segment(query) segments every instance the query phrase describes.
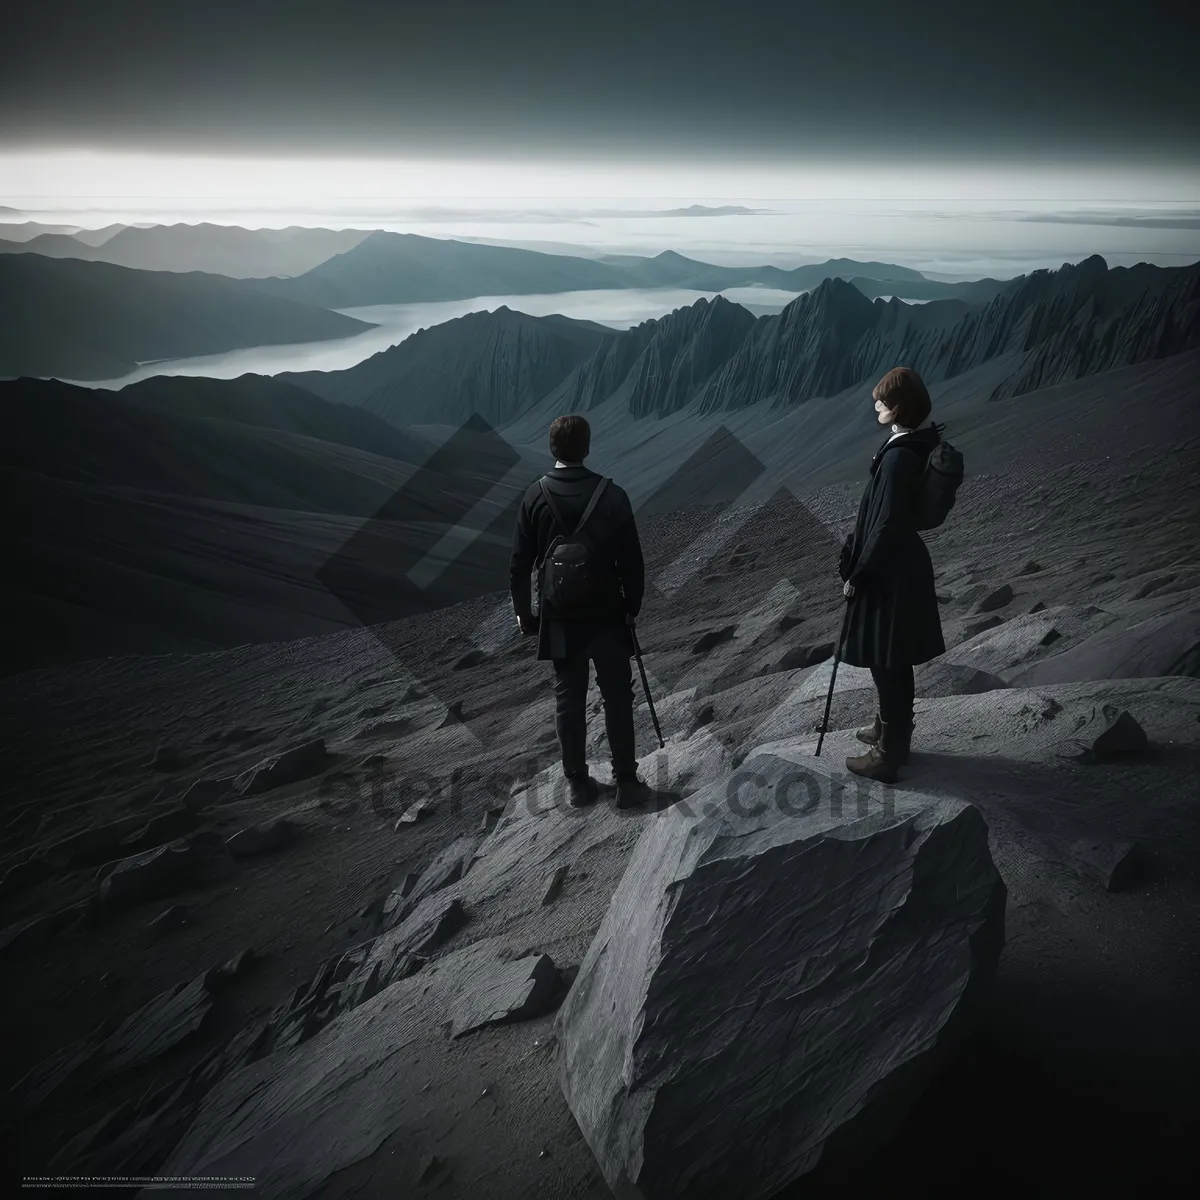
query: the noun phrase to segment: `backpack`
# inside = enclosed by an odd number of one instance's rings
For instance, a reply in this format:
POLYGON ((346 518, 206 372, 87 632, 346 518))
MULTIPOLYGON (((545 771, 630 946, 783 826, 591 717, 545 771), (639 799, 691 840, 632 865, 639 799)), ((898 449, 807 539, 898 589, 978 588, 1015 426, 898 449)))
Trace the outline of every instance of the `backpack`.
POLYGON ((581 530, 593 512, 609 480, 602 477, 574 529, 569 529, 544 479, 538 482, 556 523, 563 532, 554 537, 537 565, 539 582, 539 614, 549 617, 571 617, 592 615, 601 607, 612 576, 612 569, 600 559, 595 546, 580 536, 581 530))
POLYGON ((957 491, 964 477, 963 455, 948 442, 939 441, 929 453, 922 479, 922 484, 917 507, 917 529, 930 530, 938 527, 944 522, 955 502, 957 491))

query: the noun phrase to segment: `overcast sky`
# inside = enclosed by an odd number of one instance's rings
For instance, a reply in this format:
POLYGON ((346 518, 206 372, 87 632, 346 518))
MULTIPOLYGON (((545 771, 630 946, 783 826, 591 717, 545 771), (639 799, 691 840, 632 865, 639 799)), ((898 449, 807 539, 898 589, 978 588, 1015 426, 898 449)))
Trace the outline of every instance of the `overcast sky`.
POLYGON ((1196 69, 1200 5, 1154 0, 1010 0, 1006 3, 868 0, 639 3, 412 0, 276 0, 30 0, 11 6, 5 20, 7 60, 0 78, 0 149, 91 147, 196 153, 311 155, 572 157, 790 160, 806 155, 837 159, 1109 161, 1194 164, 1200 160, 1200 73, 1196 69))

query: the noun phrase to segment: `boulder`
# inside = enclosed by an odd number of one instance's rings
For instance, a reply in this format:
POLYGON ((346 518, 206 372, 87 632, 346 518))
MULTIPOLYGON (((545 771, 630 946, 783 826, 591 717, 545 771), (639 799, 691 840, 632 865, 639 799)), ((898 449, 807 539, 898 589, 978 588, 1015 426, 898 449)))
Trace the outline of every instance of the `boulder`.
POLYGON ((1073 841, 1067 848, 1067 862, 1079 876, 1100 882, 1108 892, 1121 891, 1136 880, 1140 871, 1142 858, 1141 848, 1137 843, 1129 840, 1114 840, 1086 838, 1073 841))
POLYGON ((466 871, 474 857, 480 841, 476 835, 467 835, 457 839, 442 849, 421 873, 415 885, 405 895, 395 890, 385 901, 383 913, 386 923, 390 926, 402 921, 407 915, 415 910, 422 900, 460 879, 466 871))
POLYGON ((1120 710, 1113 705, 1103 704, 1099 709, 1093 708, 1090 716, 1082 718, 1071 740, 1077 748, 1076 760, 1085 763, 1103 763, 1125 755, 1144 752, 1148 747, 1148 739, 1143 729, 1127 710, 1120 710))
POLYGON ((1176 675, 1196 675, 1200 670, 1200 614, 1185 611, 1164 614, 1130 624, 1111 624, 1085 637, 1069 648, 1021 669, 1013 678, 1025 686, 1093 680, 1128 678, 1155 678, 1176 675))
POLYGON ((451 1036, 456 1038, 486 1026, 530 1019, 551 1009, 560 990, 559 974, 548 954, 539 954, 512 961, 494 961, 482 964, 478 973, 464 980, 460 994, 450 1007, 451 1036))
POLYGON ((465 719, 463 713, 463 702, 460 700, 452 703, 448 708, 438 728, 445 728, 454 725, 464 723, 465 719))
POLYGON ((1012 587, 1008 584, 1004 584, 990 592, 977 603, 973 611, 977 614, 992 612, 1004 607, 1012 601, 1014 595, 1012 587))
POLYGON ((645 1197, 711 1196, 768 1197, 813 1168, 829 1151, 859 1160, 891 1137, 951 1048, 970 1028, 1003 946, 1005 888, 989 852, 987 826, 975 806, 906 790, 852 788, 819 762, 758 753, 738 772, 662 814, 645 828, 557 1020, 564 1095, 611 1189, 645 1197))
POLYGON ((329 760, 324 738, 317 738, 292 748, 278 755, 265 760, 250 770, 244 794, 248 796, 256 795, 312 777, 327 767, 329 760))
POLYGON ((230 836, 225 843, 226 849, 234 858, 244 858, 277 851, 297 839, 302 828, 297 821, 282 817, 247 827, 230 836))
POLYGON ((425 798, 412 803, 401 815, 394 825, 398 830, 401 826, 415 824, 433 814, 436 807, 429 798, 425 798))
POLYGON ((460 899, 434 897, 415 911, 397 926, 374 940, 347 978, 343 1005, 351 1005, 367 999, 377 991, 412 973, 423 958, 445 943, 466 924, 467 916, 460 899))
POLYGON ((1004 621, 994 614, 981 620, 991 623, 986 631, 975 624, 968 640, 950 647, 943 657, 948 661, 965 663, 999 676, 1011 685, 1017 686, 1024 681, 1024 673, 1035 660, 1041 661, 1048 657, 1043 640, 1052 628, 1071 641, 1089 636, 1113 621, 1112 615, 1092 607, 1057 606, 1032 614, 1020 614, 1004 621))
POLYGON ((719 645, 733 638, 736 631, 736 625, 728 625, 718 629, 705 632, 694 642, 691 648, 691 653, 696 655, 707 653, 719 645))
POLYGON ((1029 559, 1017 574, 1020 576, 1024 576, 1041 572, 1043 568, 1037 560, 1029 559))

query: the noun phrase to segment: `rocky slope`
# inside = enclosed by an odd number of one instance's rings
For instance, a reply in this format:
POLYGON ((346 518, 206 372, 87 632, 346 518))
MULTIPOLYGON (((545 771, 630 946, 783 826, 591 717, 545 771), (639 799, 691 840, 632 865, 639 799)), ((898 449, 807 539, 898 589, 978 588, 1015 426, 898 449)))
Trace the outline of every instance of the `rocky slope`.
POLYGON ((475 413, 494 425, 505 423, 533 405, 600 346, 612 340, 615 332, 603 326, 560 316, 533 317, 502 306, 494 311, 473 313, 417 332, 398 344, 345 371, 292 373, 282 377, 330 400, 361 407, 396 426, 430 423, 460 425, 475 413))
POLYGON ((672 412, 688 403, 698 388, 737 351, 756 319, 743 308, 719 296, 710 301, 703 298, 660 319, 649 320, 626 332, 606 340, 558 394, 567 410, 581 411, 595 406, 619 391, 628 397, 629 412, 636 417, 672 412))
MULTIPOLYGON (((678 511, 644 522, 650 592, 639 626, 667 748, 657 752, 639 684, 637 718, 643 773, 660 794, 645 810, 569 809, 555 761, 549 678, 497 595, 368 630, 205 654, 132 658, 38 671, 0 684, 3 954, 11 985, 2 991, 5 1151, 24 1173, 253 1175, 263 1196, 611 1197, 586 1132, 598 1109, 576 1118, 571 1014, 595 1001, 598 959, 613 995, 654 1016, 636 1078, 652 1080, 670 1138, 646 1162, 646 1183, 688 1158, 661 1157, 689 1137, 688 1096, 720 1103, 706 1062, 740 1065, 737 1120, 773 1154, 765 1181, 722 1127, 703 1150, 748 1193, 791 1176, 777 1162, 852 1117, 883 1079, 925 1090, 891 1109, 883 1146, 839 1158, 836 1137, 791 1194, 826 1199, 901 1190, 953 1195, 982 1160, 997 1191, 1018 1191, 1034 1177, 1058 1194, 1140 1189, 1169 1195, 1194 1154, 1199 829, 1194 804, 1200 710, 1193 651, 1200 576, 1191 536, 1197 513, 1196 455, 1163 445, 1126 457, 1118 439, 1066 460, 1009 414, 1026 451, 965 489, 949 524, 929 536, 949 653, 920 669, 913 760, 897 787, 857 790, 840 765, 874 706, 868 673, 842 667, 820 760, 812 757, 842 605, 834 573, 839 536, 853 516, 858 489, 832 488, 749 508, 678 511), (929 833, 931 811, 971 812, 1007 893, 1004 951, 971 1023, 931 1081, 893 1068, 924 1055, 977 950, 951 910, 981 898, 937 882, 979 876, 980 845, 929 833), (703 834, 651 979, 619 970, 624 947, 671 910, 629 901, 662 894, 668 862, 649 852, 665 838, 678 851, 688 822, 703 834), (784 814, 813 793, 773 787, 781 773, 817 779, 821 829, 793 839, 783 819, 754 822, 756 773, 784 814), (912 988, 887 1022, 837 1021, 884 976, 912 988), (679 979, 708 938, 726 955, 731 975, 691 989, 679 979), (737 796, 746 803, 726 840, 708 820, 737 796), (770 1143, 773 1111, 795 1122, 796 1143, 770 1143), (828 1102, 804 1112, 801 1071, 820 1083, 828 1102), (810 868, 848 887, 847 920, 810 868), (786 907, 795 943, 757 915, 786 907), (802 504, 826 537, 796 535, 802 504), (690 1019, 725 987, 735 995, 690 1019), (804 1016, 789 1041, 779 1021, 804 1016)), ((594 688, 589 695, 591 762, 604 779, 606 749, 594 688)), ((617 1114, 629 1129, 637 1091, 617 1114)))
MULTIPOLYGON (((23 635, 11 641, 8 670, 100 654, 187 651, 324 633, 353 624, 405 617, 506 587, 515 506, 524 490, 549 464, 545 440, 548 421, 571 406, 554 398, 497 430, 477 416, 455 429, 401 430, 362 409, 330 402, 283 381, 251 376, 231 381, 160 377, 113 393, 30 379, 0 386, 12 425, 0 457, 11 514, 0 535, 9 572, 4 585, 23 635)), ((718 503, 744 503, 838 482, 857 489, 880 434, 866 392, 855 388, 781 410, 770 403, 699 416, 687 407, 651 420, 632 421, 622 392, 590 412, 594 429, 591 465, 627 488, 639 517, 718 503)), ((1031 429, 1059 461, 1158 444, 1193 444, 1200 350, 992 402, 990 396, 1010 357, 934 386, 938 416, 966 457, 969 489, 981 475, 1007 472, 1024 457, 1031 429)), ((718 301, 682 312, 692 318, 739 311, 718 301)), ((697 330, 676 316, 665 324, 684 346, 697 330)), ((642 330, 652 339, 663 335, 657 323, 642 330)))

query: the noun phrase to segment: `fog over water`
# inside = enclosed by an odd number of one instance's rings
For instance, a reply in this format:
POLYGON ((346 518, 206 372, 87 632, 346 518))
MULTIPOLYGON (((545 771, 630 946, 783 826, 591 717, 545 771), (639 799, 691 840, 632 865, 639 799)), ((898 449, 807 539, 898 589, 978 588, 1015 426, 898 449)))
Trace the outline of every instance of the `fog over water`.
MULTIPOLYGON (((271 375, 292 371, 345 369, 401 341, 417 331, 473 312, 494 311, 502 306, 536 316, 556 314, 595 322, 622 330, 719 293, 670 288, 648 289, 590 290, 542 294, 482 297, 455 301, 357 307, 338 310, 378 326, 351 338, 287 345, 253 347, 222 354, 148 363, 126 376, 106 381, 86 381, 86 387, 117 388, 156 375, 185 375, 232 379, 247 373, 271 375)), ((729 300, 747 305, 754 313, 778 312, 798 294, 765 287, 730 288, 721 293, 729 300)))
MULTIPOLYGON (((269 159, 65 152, 0 153, 0 225, 29 221, 96 230, 116 223, 213 223, 255 228, 311 227, 377 229, 585 256, 678 254, 718 265, 772 265, 786 269, 839 257, 916 269, 933 280, 1006 279, 1100 254, 1114 267, 1146 262, 1170 267, 1200 260, 1200 168, 1139 170, 1114 164, 1044 167, 962 163, 881 167, 870 162, 739 169, 718 163, 656 168, 607 163, 269 159)), ((347 368, 426 326, 501 304, 534 315, 558 313, 624 328, 712 294, 678 289, 634 289, 500 297, 346 310, 380 326, 357 337, 309 345, 264 347, 204 358, 149 364, 114 384, 161 373, 216 375, 347 368)), ((747 287, 723 293, 758 313, 780 310, 794 294, 747 287)))

